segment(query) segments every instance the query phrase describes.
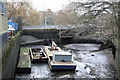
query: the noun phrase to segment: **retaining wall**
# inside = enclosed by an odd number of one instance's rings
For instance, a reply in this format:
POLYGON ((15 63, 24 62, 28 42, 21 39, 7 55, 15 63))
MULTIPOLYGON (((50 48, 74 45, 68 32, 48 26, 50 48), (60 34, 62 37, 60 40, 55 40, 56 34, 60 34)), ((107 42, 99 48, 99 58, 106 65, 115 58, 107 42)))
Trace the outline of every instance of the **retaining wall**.
POLYGON ((58 30, 54 29, 30 29, 26 30, 23 30, 22 36, 23 35, 29 35, 35 37, 39 39, 54 39, 57 43, 58 41, 58 36, 59 38, 58 30))
POLYGON ((116 55, 116 65, 118 74, 119 80, 120 80, 120 47, 119 45, 116 55))
POLYGON ((17 63, 18 56, 20 47, 20 32, 18 32, 14 39, 10 42, 9 41, 9 46, 8 50, 3 54, 5 54, 2 58, 2 77, 3 79, 10 78, 14 78, 15 73, 14 75, 17 63))
POLYGON ((101 43, 103 42, 99 40, 87 39, 83 39, 79 37, 80 38, 77 38, 73 36, 73 38, 66 38, 60 39, 59 36, 59 30, 55 29, 26 29, 25 31, 24 29, 22 35, 29 35, 35 37, 39 39, 51 39, 55 40, 56 43, 64 43, 62 44, 67 43, 69 44, 70 43, 101 43))
POLYGON ((120 80, 120 41, 118 41, 117 44, 117 48, 115 61, 116 65, 117 73, 118 71, 118 76, 119 80, 120 80))
POLYGON ((3 13, 5 12, 2 12, 3 7, 2 6, 3 4, 5 8, 6 3, 3 2, 2 4, 1 0, 0 1, 0 80, 2 77, 2 56, 4 56, 4 53, 8 50, 9 46, 8 38, 7 33, 8 28, 7 23, 7 16, 3 13))

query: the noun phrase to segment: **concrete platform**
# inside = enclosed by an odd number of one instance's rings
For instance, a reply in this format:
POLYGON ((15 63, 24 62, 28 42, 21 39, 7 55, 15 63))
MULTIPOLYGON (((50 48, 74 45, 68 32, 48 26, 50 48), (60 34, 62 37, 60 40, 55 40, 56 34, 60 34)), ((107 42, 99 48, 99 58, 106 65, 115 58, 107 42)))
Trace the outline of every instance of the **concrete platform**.
POLYGON ((19 59, 19 61, 17 67, 17 72, 20 73, 30 73, 31 71, 31 64, 29 52, 29 48, 22 47, 20 50, 19 59))

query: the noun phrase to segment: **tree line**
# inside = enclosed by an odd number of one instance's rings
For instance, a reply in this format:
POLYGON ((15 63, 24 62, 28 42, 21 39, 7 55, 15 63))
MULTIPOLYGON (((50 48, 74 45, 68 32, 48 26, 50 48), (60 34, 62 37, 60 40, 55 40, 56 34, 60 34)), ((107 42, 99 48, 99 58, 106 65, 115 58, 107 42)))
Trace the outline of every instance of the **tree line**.
POLYGON ((69 32, 71 33, 75 32, 79 36, 84 36, 90 34, 96 34, 94 37, 97 35, 99 37, 101 36, 102 38, 109 39, 117 38, 119 26, 120 25, 119 20, 119 14, 120 16, 119 9, 119 0, 118 2, 104 1, 96 1, 88 0, 91 2, 85 2, 87 3, 81 2, 72 2, 72 1, 67 5, 63 7, 63 9, 57 12, 37 11, 32 7, 32 3, 30 2, 8 2, 7 5, 7 16, 9 20, 12 16, 16 22, 19 22, 19 18, 21 19, 21 23, 24 25, 45 25, 43 24, 50 25, 59 25, 61 28, 63 25, 69 27, 68 25, 75 25, 76 27, 74 30, 75 31, 69 32), (81 25, 81 27, 78 27, 77 26, 81 25))

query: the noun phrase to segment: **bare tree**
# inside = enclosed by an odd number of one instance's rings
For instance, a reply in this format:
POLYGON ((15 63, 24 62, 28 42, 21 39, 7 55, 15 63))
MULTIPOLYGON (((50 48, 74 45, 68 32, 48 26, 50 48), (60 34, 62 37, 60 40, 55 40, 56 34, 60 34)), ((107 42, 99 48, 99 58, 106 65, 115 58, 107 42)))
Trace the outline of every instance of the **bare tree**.
POLYGON ((11 17, 17 22, 18 22, 18 18, 21 17, 22 23, 25 25, 38 25, 40 22, 40 13, 38 12, 34 9, 33 10, 32 3, 28 2, 8 2, 7 5, 8 3, 7 10, 8 10, 7 13, 8 11, 7 16, 9 20, 11 17))
MULTIPOLYGON (((76 13, 79 19, 78 18, 78 22, 81 24, 84 24, 84 28, 86 26, 87 28, 81 33, 85 32, 84 33, 87 31, 88 33, 86 34, 87 36, 89 32, 92 36, 91 31, 92 33, 97 35, 98 29, 100 33, 97 37, 98 37, 102 36, 101 37, 106 39, 110 39, 114 37, 115 39, 116 33, 116 28, 118 27, 116 27, 118 23, 116 23, 117 21, 117 2, 112 2, 96 1, 97 2, 92 1, 90 2, 83 3, 81 2, 72 2, 65 8, 67 11, 74 12, 76 13), (89 25, 92 24, 92 26, 89 25), (105 33, 109 32, 108 33, 108 34, 105 33)), ((80 30, 78 28, 78 34, 80 30)))

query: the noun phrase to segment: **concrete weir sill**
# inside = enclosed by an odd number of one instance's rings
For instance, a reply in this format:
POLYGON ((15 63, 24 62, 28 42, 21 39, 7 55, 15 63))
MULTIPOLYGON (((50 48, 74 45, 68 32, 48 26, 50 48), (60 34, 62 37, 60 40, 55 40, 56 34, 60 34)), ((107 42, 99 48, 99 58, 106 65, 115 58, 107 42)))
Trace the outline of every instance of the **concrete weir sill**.
POLYGON ((20 39, 21 31, 19 31, 16 35, 9 43, 9 47, 7 51, 6 51, 2 57, 2 80, 9 78, 10 79, 14 78, 14 73, 16 68, 18 56, 20 47, 20 39))

